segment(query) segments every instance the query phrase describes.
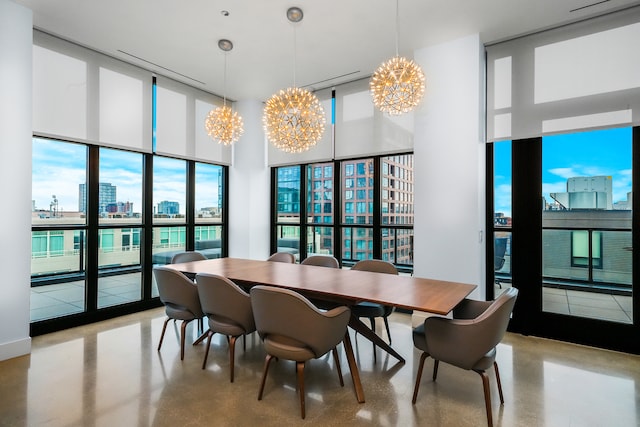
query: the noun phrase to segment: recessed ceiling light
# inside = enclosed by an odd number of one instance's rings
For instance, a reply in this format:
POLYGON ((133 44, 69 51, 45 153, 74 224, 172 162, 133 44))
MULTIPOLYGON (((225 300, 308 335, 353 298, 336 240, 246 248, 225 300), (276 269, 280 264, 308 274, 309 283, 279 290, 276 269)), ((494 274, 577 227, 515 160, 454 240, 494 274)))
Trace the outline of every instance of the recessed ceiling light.
POLYGON ((225 10, 221 10, 221 15, 226 17, 229 16, 229 11, 225 10))

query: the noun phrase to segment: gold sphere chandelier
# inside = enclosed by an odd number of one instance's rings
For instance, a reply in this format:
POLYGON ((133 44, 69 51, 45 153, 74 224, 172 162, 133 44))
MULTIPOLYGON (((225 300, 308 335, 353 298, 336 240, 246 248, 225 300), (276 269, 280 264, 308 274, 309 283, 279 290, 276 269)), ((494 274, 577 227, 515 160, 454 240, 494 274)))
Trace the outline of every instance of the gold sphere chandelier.
MULTIPOLYGON (((324 109, 315 95, 309 91, 295 86, 295 28, 294 26, 294 85, 275 94, 266 102, 263 115, 263 124, 267 138, 278 149, 291 153, 298 153, 309 150, 321 139, 325 128, 325 118, 324 109)), ((301 8, 293 7, 287 10, 287 17, 289 21, 296 23, 302 20, 303 14, 301 8)))
POLYGON ((225 94, 223 98, 223 106, 220 106, 210 111, 205 120, 205 128, 209 136, 220 144, 227 146, 236 143, 244 131, 242 118, 239 114, 226 105, 226 55, 233 47, 232 41, 222 39, 218 41, 219 48, 225 52, 224 77, 224 88, 225 94))
POLYGON ((325 118, 324 111, 316 96, 307 90, 296 87, 290 87, 275 94, 267 101, 264 110, 263 123, 268 138, 274 146, 286 152, 295 153, 306 151, 316 144, 322 137, 325 126, 325 118))
POLYGON ((370 83, 370 91, 373 98, 374 105, 383 112, 393 115, 399 115, 410 111, 418 105, 422 99, 425 91, 425 77, 421 68, 413 60, 409 60, 403 57, 396 56, 379 66, 371 78, 370 83))
POLYGON ((217 140, 219 144, 228 145, 237 142, 244 131, 242 118, 238 113, 233 111, 230 107, 223 105, 211 110, 208 114, 205 121, 205 128, 208 134, 212 139, 217 140))
POLYGON ((398 8, 398 0, 396 0, 396 55, 379 66, 370 79, 370 92, 372 96, 374 105, 380 110, 393 116, 402 114, 413 110, 422 100, 425 90, 425 76, 420 66, 412 60, 399 56, 398 51, 398 23, 399 19, 398 8))

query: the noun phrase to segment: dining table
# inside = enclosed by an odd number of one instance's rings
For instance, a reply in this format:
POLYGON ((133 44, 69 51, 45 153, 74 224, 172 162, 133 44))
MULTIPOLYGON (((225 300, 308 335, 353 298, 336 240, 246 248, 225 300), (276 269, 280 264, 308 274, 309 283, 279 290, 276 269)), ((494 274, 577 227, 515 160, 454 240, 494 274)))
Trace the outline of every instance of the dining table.
MULTIPOLYGON (((225 277, 246 288, 259 284, 290 289, 298 292, 311 299, 318 299, 347 306, 351 306, 365 301, 387 305, 402 309, 421 311, 441 315, 446 315, 475 289, 476 285, 404 275, 393 275, 374 272, 329 268, 309 265, 227 257, 165 265, 168 267, 192 276, 199 273, 213 274, 225 277)), ((405 359, 384 340, 352 313, 348 326, 368 339, 403 363, 405 359)), ((364 395, 348 332, 343 342, 358 402, 364 402, 364 395)))

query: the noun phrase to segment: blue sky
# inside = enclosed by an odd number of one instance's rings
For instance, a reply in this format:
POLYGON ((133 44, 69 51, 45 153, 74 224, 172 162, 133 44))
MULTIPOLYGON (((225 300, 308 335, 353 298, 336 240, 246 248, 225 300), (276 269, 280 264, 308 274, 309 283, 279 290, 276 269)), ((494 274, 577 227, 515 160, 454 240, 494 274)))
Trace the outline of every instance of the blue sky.
MULTIPOLYGON (((551 202, 550 192, 565 192, 567 178, 589 176, 612 176, 613 202, 627 200, 627 193, 631 191, 632 153, 632 128, 619 128, 543 137, 543 146, 542 193, 547 202, 551 202)), ((495 143, 495 211, 511 216, 511 141, 495 143)))
MULTIPOLYGON (((37 209, 48 209, 53 195, 57 196, 59 207, 63 211, 78 211, 79 184, 86 182, 86 166, 87 150, 84 145, 38 139, 33 145, 32 163, 33 171, 32 198, 35 202, 37 209)), ((142 155, 125 151, 102 148, 100 154, 101 159, 100 172, 100 182, 108 182, 117 187, 117 202, 134 202, 134 211, 140 212, 142 205, 142 155)), ((186 165, 184 161, 155 156, 154 161, 154 205, 163 200, 180 202, 180 209, 183 214, 185 205, 186 165)), ((218 205, 218 176, 222 169, 218 166, 198 163, 196 167, 196 209, 218 205)))

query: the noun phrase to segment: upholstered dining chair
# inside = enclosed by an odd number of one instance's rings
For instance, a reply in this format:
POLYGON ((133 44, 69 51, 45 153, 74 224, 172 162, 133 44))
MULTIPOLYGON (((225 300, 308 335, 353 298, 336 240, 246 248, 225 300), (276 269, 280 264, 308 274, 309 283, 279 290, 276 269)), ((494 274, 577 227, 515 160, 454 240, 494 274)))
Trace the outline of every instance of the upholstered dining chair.
POLYGON ((339 264, 338 260, 334 257, 329 255, 313 255, 306 258, 299 263, 302 265, 309 265, 325 267, 332 268, 339 268, 339 264))
MULTIPOLYGON (((324 267, 331 268, 340 268, 339 261, 335 257, 328 255, 313 255, 306 258, 299 263, 302 265, 308 265, 324 267)), ((336 307, 340 305, 340 304, 333 302, 315 298, 309 300, 313 305, 324 310, 329 310, 336 307)))
MULTIPOLYGON (((370 302, 360 302, 351 308, 355 316, 368 318, 371 324, 371 328, 375 333, 375 318, 379 317, 383 318, 390 345, 391 339, 388 317, 393 311, 393 307, 381 304, 370 302)), ((387 261, 372 259, 358 261, 351 269, 354 270, 376 272, 388 274, 398 275, 398 269, 391 263, 387 261)), ((373 344, 373 350, 374 360, 376 359, 375 344, 373 344)))
POLYGON ((267 257, 267 261, 277 262, 290 263, 295 263, 295 256, 292 254, 288 252, 277 252, 273 254, 268 258, 267 257))
POLYGON ((199 298, 197 289, 193 282, 186 276, 178 271, 162 266, 158 266, 153 269, 158 289, 160 301, 164 304, 167 317, 164 323, 158 347, 158 351, 160 351, 169 320, 182 320, 180 336, 181 360, 184 360, 184 353, 186 329, 187 324, 193 320, 198 320, 201 329, 201 323, 204 316, 199 298))
MULTIPOLYGON (((256 329, 249 295, 233 282, 225 277, 211 274, 199 273, 196 277, 196 284, 203 312, 207 316, 209 329, 198 339, 200 341, 207 337, 206 349, 202 369, 205 369, 212 338, 215 333, 219 333, 225 335, 229 344, 230 376, 230 382, 234 381, 235 346, 237 338, 254 332, 256 329)), ((195 341, 194 345, 199 343, 195 341)))
MULTIPOLYGON (((171 260, 171 264, 182 263, 194 261, 206 260, 207 259, 205 255, 199 252, 195 251, 183 251, 185 252, 180 252, 173 255, 171 260)), ((185 275, 193 281, 195 281, 195 274, 190 273, 185 275)))
POLYGON ((171 264, 180 263, 203 260, 208 259, 201 252, 193 251, 186 251, 178 253, 173 255, 171 260, 171 264))
POLYGON ((305 419, 304 370, 306 361, 323 356, 327 352, 332 351, 341 386, 344 386, 341 369, 336 347, 345 337, 347 325, 350 317, 350 309, 344 306, 337 307, 329 311, 321 311, 300 294, 288 289, 259 285, 250 289, 251 301, 257 330, 263 342, 267 355, 265 361, 263 375, 257 400, 262 399, 270 362, 274 358, 296 361, 297 384, 300 401, 301 417, 305 419))
POLYGON ((486 302, 464 299, 453 311, 453 319, 436 316, 430 317, 413 330, 414 345, 423 352, 420 359, 412 402, 416 402, 425 359, 430 356, 434 359, 433 382, 437 377, 439 362, 441 361, 466 370, 472 370, 482 377, 488 426, 493 426, 489 378, 485 370, 494 367, 501 405, 504 401, 496 356, 496 346, 502 339, 506 331, 518 292, 517 288, 509 288, 493 301, 486 302))

